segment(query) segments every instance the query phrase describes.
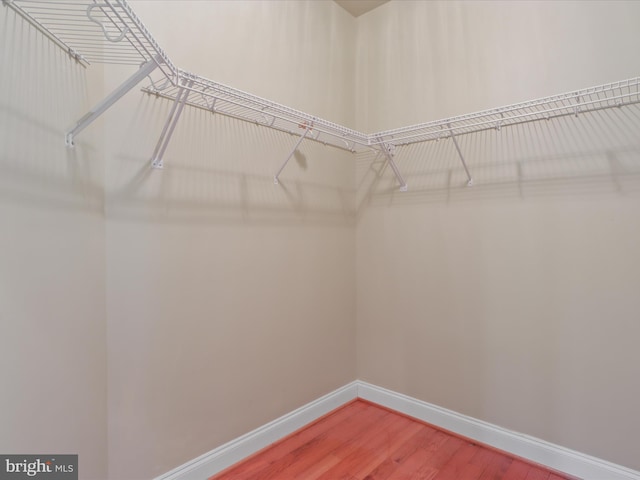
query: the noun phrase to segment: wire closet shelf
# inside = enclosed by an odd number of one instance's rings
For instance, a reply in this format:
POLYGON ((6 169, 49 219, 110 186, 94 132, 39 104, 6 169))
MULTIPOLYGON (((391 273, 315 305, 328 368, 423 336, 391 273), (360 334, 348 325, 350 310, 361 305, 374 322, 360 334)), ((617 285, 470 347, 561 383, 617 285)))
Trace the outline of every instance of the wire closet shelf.
MULTIPOLYGON (((368 136, 354 130, 318 117, 176 68, 168 56, 125 0, 2 0, 5 5, 10 7, 43 32, 74 59, 86 66, 97 63, 140 66, 150 62, 154 62, 162 74, 162 78, 152 77, 150 68, 145 73, 150 80, 143 91, 176 101, 182 100, 178 96, 184 94, 189 98, 182 103, 249 122, 298 135, 305 134, 305 138, 353 152, 369 143, 368 136)), ((139 76, 132 80, 142 80, 139 76)))
POLYGON ((376 133, 370 135, 370 145, 377 143, 391 143, 397 146, 408 145, 414 143, 437 140, 451 136, 475 133, 491 129, 499 130, 503 127, 524 123, 550 120, 554 118, 574 115, 611 108, 617 108, 640 103, 640 76, 630 79, 519 103, 506 106, 429 122, 376 133))
POLYGON ((167 55, 133 11, 126 1, 114 0, 2 0, 3 4, 13 9, 68 53, 72 58, 86 66, 95 63, 129 65, 138 66, 151 60, 156 59, 163 73, 169 78, 177 79, 177 70, 167 55))
POLYGON ((369 139, 368 135, 338 124, 254 95, 179 69, 178 74, 180 81, 176 84, 152 82, 143 88, 143 92, 176 101, 183 89, 188 91, 189 95, 185 103, 190 106, 297 135, 301 135, 308 130, 306 138, 339 148, 354 152, 360 148, 369 146, 369 139))
POLYGON ((299 136, 297 143, 274 178, 274 183, 302 140, 307 139, 353 152, 371 149, 381 152, 392 168, 402 190, 408 189, 394 161, 396 147, 449 138, 455 145, 471 185, 473 181, 456 137, 492 129, 574 115, 610 108, 617 108, 640 103, 640 77, 488 110, 370 134, 364 133, 208 79, 177 68, 125 0, 2 0, 3 5, 13 9, 63 49, 75 60, 85 66, 95 63, 134 65, 141 67, 131 77, 80 120, 67 134, 66 143, 73 147, 73 138, 127 92, 146 78, 148 82, 142 90, 146 93, 173 101, 173 106, 152 157, 152 165, 161 169, 163 156, 183 108, 187 105, 299 136))

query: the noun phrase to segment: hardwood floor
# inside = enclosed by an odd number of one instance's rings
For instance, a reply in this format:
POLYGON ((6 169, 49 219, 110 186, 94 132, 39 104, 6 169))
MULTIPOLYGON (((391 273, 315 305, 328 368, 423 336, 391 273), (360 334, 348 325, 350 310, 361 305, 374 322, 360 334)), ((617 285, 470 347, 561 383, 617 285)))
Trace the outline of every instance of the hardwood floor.
POLYGON ((560 474, 443 431, 424 423, 362 400, 357 400, 344 406, 247 459, 214 476, 209 480, 459 480, 561 480, 574 478, 560 474))

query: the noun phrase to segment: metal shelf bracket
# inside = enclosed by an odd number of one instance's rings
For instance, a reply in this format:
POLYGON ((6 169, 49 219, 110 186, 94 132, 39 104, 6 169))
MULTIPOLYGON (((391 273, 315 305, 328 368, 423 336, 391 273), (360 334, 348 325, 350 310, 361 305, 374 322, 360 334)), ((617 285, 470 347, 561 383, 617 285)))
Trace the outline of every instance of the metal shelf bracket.
POLYGON ((174 100, 174 102, 164 126, 159 139, 152 155, 152 167, 158 169, 163 169, 163 157, 184 107, 191 90, 190 89, 193 84, 193 80, 183 80, 183 85, 180 89, 174 100))
POLYGON ((136 72, 123 83, 118 88, 105 98, 79 120, 73 128, 66 133, 65 138, 65 144, 69 147, 74 147, 74 137, 87 127, 109 108, 134 87, 143 79, 159 66, 160 57, 150 60, 141 66, 137 72, 136 72))
POLYGON ((466 164, 465 160, 456 138, 450 124, 447 124, 450 132, 450 137, 452 140, 460 158, 468 179, 467 186, 473 186, 473 179, 466 164))
POLYGON ((298 126, 301 128, 304 128, 305 130, 304 134, 300 136, 300 137, 295 145, 274 177, 274 184, 279 185, 279 176, 284 169, 288 163, 290 159, 298 148, 309 132, 313 130, 313 124, 309 124, 305 123, 298 126))
POLYGON ((400 185, 400 191, 405 193, 408 189, 408 186, 401 174, 396 164, 393 159, 395 155, 395 145, 390 143, 384 143, 381 148, 382 151, 385 156, 388 163, 392 169, 400 185))

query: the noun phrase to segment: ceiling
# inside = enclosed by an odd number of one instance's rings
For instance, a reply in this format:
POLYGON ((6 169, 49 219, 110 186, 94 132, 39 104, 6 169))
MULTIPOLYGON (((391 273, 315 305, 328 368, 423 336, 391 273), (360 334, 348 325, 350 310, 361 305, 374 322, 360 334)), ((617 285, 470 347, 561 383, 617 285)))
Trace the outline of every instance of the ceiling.
POLYGON ((355 17, 359 16, 370 11, 387 2, 389 0, 334 0, 335 2, 346 10, 355 17))

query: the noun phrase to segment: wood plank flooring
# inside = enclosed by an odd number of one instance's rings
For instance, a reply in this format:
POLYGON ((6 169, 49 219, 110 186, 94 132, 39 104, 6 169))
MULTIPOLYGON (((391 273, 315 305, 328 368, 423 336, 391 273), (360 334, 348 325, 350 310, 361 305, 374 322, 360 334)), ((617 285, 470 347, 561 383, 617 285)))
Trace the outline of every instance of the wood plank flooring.
POLYGON ((574 478, 544 468, 439 429, 419 421, 362 400, 357 400, 340 408, 247 459, 212 477, 208 480, 565 480, 574 478))

